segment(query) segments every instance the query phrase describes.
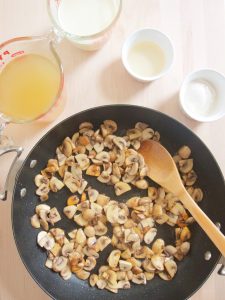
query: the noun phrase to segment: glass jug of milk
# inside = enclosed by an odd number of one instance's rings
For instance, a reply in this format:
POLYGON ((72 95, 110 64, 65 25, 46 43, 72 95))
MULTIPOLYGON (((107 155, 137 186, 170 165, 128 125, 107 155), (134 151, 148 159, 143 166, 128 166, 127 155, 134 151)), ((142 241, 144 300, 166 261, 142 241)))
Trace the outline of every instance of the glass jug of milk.
POLYGON ((104 44, 110 35, 113 27, 120 14, 122 4, 122 0, 48 0, 48 11, 56 31, 58 31, 57 35, 68 38, 70 40, 78 47, 85 50, 97 50, 104 44))

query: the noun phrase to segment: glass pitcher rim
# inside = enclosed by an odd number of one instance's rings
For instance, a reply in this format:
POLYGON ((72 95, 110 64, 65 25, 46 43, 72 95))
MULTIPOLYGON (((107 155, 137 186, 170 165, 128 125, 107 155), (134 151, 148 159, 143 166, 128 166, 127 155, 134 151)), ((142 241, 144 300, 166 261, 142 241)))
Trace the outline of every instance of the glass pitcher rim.
POLYGON ((80 35, 72 34, 68 32, 58 25, 52 13, 50 2, 55 1, 53 0, 47 0, 47 8, 49 16, 54 27, 55 28, 65 35, 67 37, 73 39, 82 40, 80 41, 95 38, 97 38, 108 32, 109 29, 111 29, 118 19, 120 15, 122 8, 122 0, 118 0, 119 2, 119 4, 117 12, 115 16, 112 20, 109 25, 102 30, 94 34, 88 35, 80 35))

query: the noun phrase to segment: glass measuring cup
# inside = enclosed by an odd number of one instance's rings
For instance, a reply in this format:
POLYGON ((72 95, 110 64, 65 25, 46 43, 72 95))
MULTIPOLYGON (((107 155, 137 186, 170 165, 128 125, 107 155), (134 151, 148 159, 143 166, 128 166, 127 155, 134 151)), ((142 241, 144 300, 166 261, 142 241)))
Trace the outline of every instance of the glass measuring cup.
POLYGON ((112 29, 116 22, 120 14, 122 6, 122 0, 110 0, 113 4, 115 11, 114 15, 106 25, 97 32, 93 34, 87 35, 89 34, 83 35, 75 34, 64 29, 64 26, 61 24, 59 15, 60 5, 62 4, 62 0, 48 0, 47 4, 48 12, 54 27, 57 33, 56 34, 66 38, 73 42, 77 47, 82 49, 91 51, 96 50, 102 47, 103 45, 108 39, 112 31, 112 29))
POLYGON ((63 88, 64 78, 62 65, 55 49, 55 42, 51 33, 47 35, 35 37, 20 37, 12 39, 0 44, 0 118, 8 122, 19 123, 25 123, 39 119, 47 114, 60 100, 63 88), (39 91, 33 87, 35 91, 31 90, 31 85, 35 85, 35 79, 37 87, 45 89, 40 83, 41 80, 46 82, 45 88, 47 88, 47 83, 50 84, 50 79, 54 72, 58 74, 55 77, 54 86, 52 84, 52 89, 54 88, 54 94, 43 95, 44 91, 41 95, 36 95, 39 91), (22 109, 19 104, 26 106, 23 113, 16 112, 16 106, 18 110, 22 109), (11 91, 15 90, 15 93, 9 93, 5 91, 10 88, 4 85, 9 84, 11 91), (16 83, 20 78, 20 72, 24 79, 24 82, 16 83), (16 103, 8 98, 20 99, 21 103, 16 103), (24 74, 24 68, 28 68, 26 70, 30 74, 24 74), (41 97, 45 99, 45 103, 41 103, 41 97), (31 103, 36 99, 39 103, 31 103), (21 96, 27 97, 26 101, 21 96), (33 81, 29 80, 29 77, 34 80, 33 81), (16 95, 17 91, 21 95, 16 95), (23 86, 16 86, 20 84, 23 86), (50 74, 44 74, 48 72, 50 74), (30 89, 30 91, 24 91, 30 89), (10 103, 12 107, 9 107, 10 103))
MULTIPOLYGON (((51 33, 44 36, 32 37, 20 37, 12 39, 0 44, 0 156, 6 153, 12 152, 16 152, 16 157, 13 164, 22 152, 22 148, 14 146, 12 140, 8 137, 2 134, 5 127, 8 123, 25 123, 40 119, 44 121, 50 121, 56 110, 61 106, 62 100, 62 94, 64 82, 64 75, 62 65, 55 49, 56 38, 51 33), (56 71, 56 77, 52 76, 56 71), (21 103, 17 100, 20 99, 21 103)), ((6 199, 6 188, 8 180, 7 178, 2 192, 0 190, 0 199, 6 199)))

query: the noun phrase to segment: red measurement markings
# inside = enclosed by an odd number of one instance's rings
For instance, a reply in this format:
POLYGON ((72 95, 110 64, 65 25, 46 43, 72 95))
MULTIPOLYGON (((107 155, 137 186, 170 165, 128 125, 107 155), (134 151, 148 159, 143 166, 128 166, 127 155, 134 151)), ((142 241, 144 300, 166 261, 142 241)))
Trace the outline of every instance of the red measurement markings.
POLYGON ((0 54, 0 60, 3 60, 3 56, 8 55, 11 53, 8 51, 4 51, 3 54, 0 54))
POLYGON ((24 54, 24 51, 18 51, 14 53, 11 55, 12 58, 17 56, 20 55, 24 54))

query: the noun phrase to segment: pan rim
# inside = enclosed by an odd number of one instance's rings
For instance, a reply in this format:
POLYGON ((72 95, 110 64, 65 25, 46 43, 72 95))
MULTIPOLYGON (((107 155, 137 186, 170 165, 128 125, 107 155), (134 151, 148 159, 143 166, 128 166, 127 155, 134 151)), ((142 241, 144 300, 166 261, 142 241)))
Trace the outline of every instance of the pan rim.
MULTIPOLYGON (((199 137, 198 135, 186 126, 179 121, 172 117, 164 113, 154 109, 147 107, 139 105, 127 104, 110 104, 108 105, 102 105, 86 109, 72 115, 62 120, 56 124, 43 135, 35 144, 30 150, 26 156, 20 168, 15 177, 15 181, 13 190, 12 194, 11 211, 11 222, 13 234, 14 239, 18 253, 26 269, 31 277, 44 292, 52 299, 57 300, 48 290, 46 290, 36 278, 36 277, 29 268, 28 264, 26 263, 21 250, 19 246, 18 246, 13 219, 14 204, 14 200, 18 179, 30 155, 39 143, 49 134, 54 131, 56 127, 60 127, 63 123, 81 114, 98 109, 121 107, 125 107, 139 108, 150 111, 159 115, 163 116, 176 123, 183 128, 193 135, 194 135, 196 139, 206 147, 208 151, 211 156, 221 178, 224 183, 224 177, 222 172, 214 156, 210 150, 206 145, 199 137)), ((211 275, 215 269, 221 257, 221 253, 218 253, 218 259, 216 259, 214 265, 212 265, 212 269, 204 279, 201 284, 184 299, 188 299, 196 293, 205 283, 211 275)))

